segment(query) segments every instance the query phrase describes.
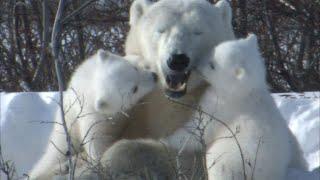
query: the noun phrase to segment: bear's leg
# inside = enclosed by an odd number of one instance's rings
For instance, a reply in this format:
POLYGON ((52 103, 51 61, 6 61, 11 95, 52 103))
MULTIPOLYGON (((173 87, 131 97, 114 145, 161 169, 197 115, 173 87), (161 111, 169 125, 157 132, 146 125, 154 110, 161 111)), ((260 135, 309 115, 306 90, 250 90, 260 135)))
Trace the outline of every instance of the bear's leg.
POLYGON ((177 166, 177 171, 180 177, 187 177, 187 179, 207 179, 207 175, 206 166, 205 161, 206 163, 206 154, 205 152, 197 151, 184 151, 179 155, 175 155, 177 166))
MULTIPOLYGON (((57 166, 64 163, 66 159, 67 148, 66 137, 64 133, 63 132, 62 128, 54 128, 51 135, 50 139, 51 141, 48 145, 45 153, 37 163, 34 167, 29 175, 31 179, 39 179, 43 180, 50 179, 56 174, 60 174, 59 169, 57 173, 57 166)), ((65 171, 63 166, 61 170, 61 171, 65 171)), ((55 125, 56 127, 61 125, 55 125)))
POLYGON ((141 139, 135 140, 127 140, 123 139, 123 140, 118 141, 105 152, 101 160, 101 164, 108 170, 108 175, 116 179, 129 179, 136 180, 147 179, 168 180, 172 180, 177 179, 176 172, 176 168, 173 155, 171 151, 163 144, 157 141, 151 140, 145 140, 141 139))
POLYGON ((112 120, 104 119, 103 117, 99 117, 99 115, 93 115, 95 116, 90 116, 79 119, 80 141, 84 142, 84 148, 86 152, 88 155, 88 160, 98 163, 102 155, 107 149, 107 148, 111 146, 118 137, 118 132, 120 128, 118 127, 121 126, 118 122, 112 122, 112 120))
POLYGON ((207 153, 207 164, 209 175, 209 179, 220 180, 244 180, 244 176, 246 176, 246 180, 251 180, 255 179, 264 180, 281 180, 285 179, 287 166, 288 166, 288 158, 287 158, 289 151, 287 151, 287 154, 283 153, 282 148, 269 144, 266 139, 265 142, 261 142, 258 148, 259 142, 249 138, 247 139, 242 139, 240 136, 239 140, 243 156, 242 158, 238 147, 235 142, 232 138, 223 138, 216 141, 210 148, 207 153), (245 172, 243 169, 243 162, 245 167, 245 172))

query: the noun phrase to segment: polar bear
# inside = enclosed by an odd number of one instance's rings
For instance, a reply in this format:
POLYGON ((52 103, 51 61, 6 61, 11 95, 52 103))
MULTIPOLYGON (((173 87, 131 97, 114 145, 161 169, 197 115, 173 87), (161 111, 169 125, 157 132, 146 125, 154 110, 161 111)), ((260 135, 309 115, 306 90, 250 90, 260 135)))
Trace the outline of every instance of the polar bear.
MULTIPOLYGON (((121 57, 102 50, 99 50, 96 54, 85 61, 77 69, 73 74, 67 90, 64 94, 64 101, 65 119, 72 138, 74 153, 78 153, 83 148, 90 159, 94 161, 98 161, 102 155, 120 136, 127 123, 132 119, 128 111, 133 105, 137 105, 139 100, 153 89, 157 80, 155 73, 138 68, 121 57)), ((54 174, 55 168, 59 163, 63 163, 66 159, 67 147, 66 137, 62 125, 61 117, 59 111, 56 114, 55 124, 50 138, 51 142, 48 146, 46 152, 33 169, 29 176, 33 179, 50 179, 54 174)))
POLYGON ((192 111, 173 103, 166 96, 194 103, 198 102, 206 86, 204 81, 193 71, 197 65, 212 48, 221 42, 227 40, 234 39, 231 22, 232 16, 231 9, 227 1, 221 0, 215 6, 204 0, 179 0, 175 1, 167 0, 163 0, 156 2, 152 2, 148 0, 135 0, 131 6, 130 11, 130 30, 127 37, 125 49, 127 57, 133 59, 138 57, 140 66, 148 68, 157 73, 160 80, 156 89, 149 95, 145 99, 150 102, 143 107, 139 108, 135 114, 137 115, 135 123, 128 127, 128 129, 123 135, 129 138, 150 137, 155 138, 159 138, 172 133, 182 124, 187 120, 192 111))
MULTIPOLYGON (((173 97, 180 97, 186 94, 187 86, 187 82, 191 73, 193 80, 192 70, 208 51, 214 46, 223 41, 233 39, 234 37, 231 22, 232 15, 230 5, 225 1, 219 1, 215 6, 204 0, 180 0, 174 1, 168 0, 164 0, 154 3, 148 0, 135 0, 132 5, 130 11, 130 31, 127 38, 126 45, 126 54, 139 56, 143 58, 143 62, 148 66, 158 72, 161 83, 167 95, 173 97)), ((195 82, 190 82, 191 90, 195 82)))
POLYGON ((215 48, 209 61, 203 62, 198 68, 203 77, 210 83, 212 90, 207 93, 204 97, 203 104, 209 104, 212 106, 203 106, 205 111, 213 115, 213 116, 227 125, 236 137, 240 147, 238 147, 236 140, 228 129, 218 121, 212 120, 205 130, 205 141, 209 148, 207 152, 207 167, 209 167, 209 175, 210 179, 219 180, 229 180, 233 179, 238 180, 250 179, 269 180, 282 180, 286 178, 287 170, 289 166, 293 166, 305 168, 305 163, 296 140, 290 131, 275 104, 268 90, 263 60, 259 52, 258 47, 257 39, 255 35, 251 34, 246 38, 222 43, 215 48))
POLYGON ((106 151, 101 160, 107 167, 106 168, 111 176, 115 179, 147 179, 172 180, 177 179, 175 157, 175 153, 170 150, 167 145, 161 142, 150 139, 144 139, 128 140, 124 139, 124 140, 119 141, 106 151), (129 158, 132 161, 128 161, 129 158))
MULTIPOLYGON (((231 8, 226 0, 221 0, 214 5, 205 0, 162 0, 155 2, 148 0, 135 0, 131 6, 130 11, 130 30, 127 36, 125 47, 126 57, 139 59, 139 64, 144 67, 148 68, 157 73, 159 80, 158 86, 149 94, 144 98, 145 104, 141 106, 135 106, 135 109, 131 116, 135 120, 130 122, 126 130, 123 134, 123 138, 129 139, 146 138, 159 139, 167 136, 173 133, 180 127, 184 125, 192 115, 193 110, 172 102, 170 98, 179 98, 179 100, 189 104, 198 104, 207 87, 206 83, 194 70, 197 65, 214 46, 224 41, 234 39, 233 29, 231 24, 232 14, 231 8)), ((193 157, 189 155, 191 167, 193 161, 193 157)))
MULTIPOLYGON (((159 82, 154 90, 142 99, 145 103, 133 106, 130 112, 130 121, 126 123, 126 128, 119 137, 127 139, 135 139, 144 138, 159 139, 167 136, 173 133, 186 122, 192 115, 193 110, 184 107, 172 102, 167 96, 181 100, 187 103, 198 104, 207 87, 206 83, 193 71, 197 65, 212 48, 223 41, 234 39, 234 36, 231 23, 232 11, 226 0, 221 0, 214 5, 211 4, 205 0, 163 0, 156 2, 149 0, 135 0, 131 6, 130 11, 130 30, 127 37, 125 46, 126 58, 130 61, 134 61, 139 60, 137 64, 143 67, 155 72, 159 78, 159 82)), ((114 72, 115 79, 119 77, 123 74, 114 72)), ((190 156, 190 162, 193 162, 194 158, 190 156)), ((184 163, 187 165, 193 166, 192 163, 184 163)), ((114 87, 112 91, 118 91, 114 87)))
MULTIPOLYGON (((162 142, 149 139, 141 139, 129 140, 123 139, 116 142, 103 154, 99 164, 95 165, 79 159, 75 175, 75 179, 86 179, 90 180, 97 179, 124 179, 137 180, 146 179, 169 180, 173 180, 177 179, 177 171, 175 159, 175 153, 168 148, 167 145, 162 142)), ((54 177, 55 179, 64 180, 68 179, 68 174, 64 175, 58 175, 54 177)))

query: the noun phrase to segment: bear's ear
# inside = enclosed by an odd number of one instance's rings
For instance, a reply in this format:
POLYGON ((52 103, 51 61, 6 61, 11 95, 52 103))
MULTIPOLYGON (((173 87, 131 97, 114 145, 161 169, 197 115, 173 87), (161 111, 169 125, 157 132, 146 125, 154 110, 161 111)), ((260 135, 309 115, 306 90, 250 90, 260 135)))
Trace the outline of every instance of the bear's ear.
POLYGON ((136 25, 138 21, 145 12, 147 9, 152 3, 150 0, 135 0, 132 4, 130 8, 130 18, 129 22, 130 26, 136 25))
POLYGON ((221 10, 223 19, 225 23, 231 23, 232 19, 232 10, 228 2, 226 1, 228 0, 219 0, 215 5, 215 7, 219 8, 221 10))

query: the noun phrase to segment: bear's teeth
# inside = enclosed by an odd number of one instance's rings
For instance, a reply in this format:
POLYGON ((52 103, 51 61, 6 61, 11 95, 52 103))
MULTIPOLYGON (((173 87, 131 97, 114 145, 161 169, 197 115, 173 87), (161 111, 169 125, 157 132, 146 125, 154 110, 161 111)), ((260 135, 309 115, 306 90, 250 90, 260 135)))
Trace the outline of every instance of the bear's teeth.
POLYGON ((168 86, 169 90, 173 91, 178 92, 184 91, 186 87, 186 83, 180 83, 175 86, 177 88, 169 87, 168 86))
POLYGON ((180 83, 177 89, 179 91, 183 91, 186 87, 186 83, 180 83))

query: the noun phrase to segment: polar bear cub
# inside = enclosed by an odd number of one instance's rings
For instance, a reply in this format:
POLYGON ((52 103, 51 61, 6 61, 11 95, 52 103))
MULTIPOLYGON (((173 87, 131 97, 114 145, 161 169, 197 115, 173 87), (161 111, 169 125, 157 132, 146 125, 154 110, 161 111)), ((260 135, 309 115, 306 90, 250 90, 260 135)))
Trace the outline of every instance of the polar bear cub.
MULTIPOLYGON (((154 88, 157 79, 154 73, 137 67, 125 59, 121 57, 105 51, 99 50, 96 54, 88 59, 81 65, 77 69, 73 74, 67 90, 64 94, 64 103, 65 119, 72 139, 74 154, 84 149, 88 157, 94 161, 98 161, 102 155, 119 137, 130 117, 127 113, 133 105, 137 104, 140 99, 150 92, 154 88)), ((50 179, 55 173, 55 167, 66 160, 67 150, 66 136, 61 125, 61 117, 59 111, 56 115, 55 124, 50 139, 51 140, 44 155, 38 162, 30 174, 31 179, 50 179)))
POLYGON ((234 139, 227 137, 232 137, 230 131, 220 123, 213 120, 207 128, 205 134, 205 141, 208 146, 207 167, 209 167, 209 175, 210 179, 221 180, 235 179, 236 180, 253 179, 266 180, 281 180, 285 179, 287 170, 290 165, 294 166, 305 167, 301 152, 296 140, 290 131, 272 99, 269 92, 265 78, 265 69, 262 58, 258 49, 257 39, 255 35, 250 35, 246 38, 222 43, 215 48, 210 60, 205 62, 199 66, 199 70, 204 77, 212 86, 205 96, 203 103, 208 103, 212 105, 208 111, 216 117, 228 125, 235 134, 239 142, 241 148, 238 147, 234 139))

